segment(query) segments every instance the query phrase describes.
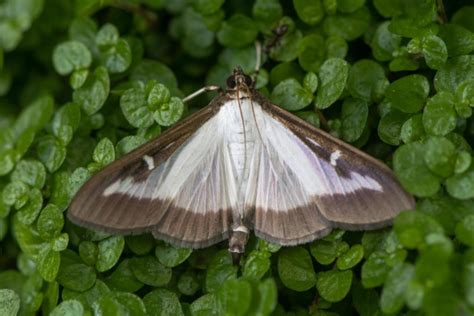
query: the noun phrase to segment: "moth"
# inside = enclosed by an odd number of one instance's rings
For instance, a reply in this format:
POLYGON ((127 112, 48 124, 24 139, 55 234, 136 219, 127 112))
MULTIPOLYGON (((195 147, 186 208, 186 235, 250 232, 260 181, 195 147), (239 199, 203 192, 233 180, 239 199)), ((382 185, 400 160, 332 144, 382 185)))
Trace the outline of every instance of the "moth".
POLYGON ((203 248, 229 238, 229 250, 235 262, 240 261, 251 230, 258 237, 272 243, 289 246, 306 243, 329 234, 332 229, 361 230, 377 229, 389 225, 400 211, 414 207, 414 198, 404 191, 389 168, 374 158, 315 127, 275 105, 254 89, 254 81, 237 67, 227 81, 227 87, 205 107, 168 130, 159 137, 145 144, 106 167, 89 179, 76 194, 69 208, 68 215, 71 221, 77 224, 111 233, 130 234, 152 233, 154 237, 180 247, 203 248))

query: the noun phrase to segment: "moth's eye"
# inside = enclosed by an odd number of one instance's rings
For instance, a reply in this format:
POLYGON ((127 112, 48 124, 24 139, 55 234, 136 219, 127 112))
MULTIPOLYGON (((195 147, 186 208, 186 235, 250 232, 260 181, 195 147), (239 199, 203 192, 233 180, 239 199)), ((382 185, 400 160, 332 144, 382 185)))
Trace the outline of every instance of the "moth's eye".
POLYGON ((246 75, 244 75, 244 81, 246 85, 250 87, 251 85, 252 87, 253 82, 250 76, 246 75))
POLYGON ((232 89, 235 88, 236 84, 235 77, 233 76, 229 76, 226 82, 228 88, 232 89))

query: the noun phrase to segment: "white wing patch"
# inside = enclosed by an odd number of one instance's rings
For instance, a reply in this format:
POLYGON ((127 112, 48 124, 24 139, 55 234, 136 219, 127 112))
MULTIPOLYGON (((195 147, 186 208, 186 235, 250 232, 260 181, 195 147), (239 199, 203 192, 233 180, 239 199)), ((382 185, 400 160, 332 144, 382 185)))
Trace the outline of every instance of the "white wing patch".
POLYGON ((147 165, 149 171, 150 170, 151 170, 155 168, 154 161, 154 160, 151 156, 145 155, 144 154, 143 159, 147 165))
POLYGON ((337 150, 332 153, 331 152, 330 159, 330 163, 332 166, 336 166, 337 164, 337 160, 340 158, 341 154, 340 150, 337 150))

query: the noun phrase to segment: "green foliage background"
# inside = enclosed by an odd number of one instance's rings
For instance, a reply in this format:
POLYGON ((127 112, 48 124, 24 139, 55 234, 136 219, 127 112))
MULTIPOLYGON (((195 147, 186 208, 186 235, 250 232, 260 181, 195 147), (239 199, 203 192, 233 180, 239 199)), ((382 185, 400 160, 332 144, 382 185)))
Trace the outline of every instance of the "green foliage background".
POLYGON ((472 161, 474 86, 474 7, 470 1, 400 0, 258 0, 254 1, 194 0, 2 0, 0 4, 0 315, 9 315, 129 315, 321 315, 474 315, 474 165, 472 161), (258 39, 264 44, 275 42, 266 55, 257 86, 277 104, 321 127, 390 164, 404 187, 418 199, 416 210, 405 212, 396 218, 394 227, 373 232, 345 233, 341 231, 307 245, 282 249, 253 238, 240 268, 232 266, 225 243, 197 251, 173 248, 147 235, 128 237, 106 235, 74 226, 64 217, 71 198, 86 178, 118 157, 159 134, 182 117, 207 104, 212 95, 203 96, 184 106, 181 98, 206 84, 222 84, 237 64, 250 74, 255 66, 254 42, 258 39), (286 24, 289 30, 277 40, 271 30, 286 24))

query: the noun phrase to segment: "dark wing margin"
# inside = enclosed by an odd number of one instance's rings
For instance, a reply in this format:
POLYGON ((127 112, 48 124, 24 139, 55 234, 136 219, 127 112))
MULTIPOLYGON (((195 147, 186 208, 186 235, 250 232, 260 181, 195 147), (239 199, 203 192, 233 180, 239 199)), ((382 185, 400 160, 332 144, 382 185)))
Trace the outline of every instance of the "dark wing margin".
MULTIPOLYGON (((371 156, 315 127, 275 105, 272 104, 259 94, 255 94, 255 100, 262 105, 263 110, 270 114, 274 119, 280 122, 302 141, 310 150, 318 161, 320 170, 328 170, 326 182, 333 187, 335 193, 329 194, 315 195, 312 202, 305 207, 291 210, 286 214, 293 219, 278 219, 280 212, 260 212, 257 208, 255 216, 255 229, 264 238, 265 233, 289 221, 293 221, 291 227, 315 232, 313 240, 325 234, 332 228, 339 228, 349 230, 358 230, 377 229, 390 225, 396 215, 402 211, 414 208, 415 202, 414 198, 403 189, 390 168, 371 156), (357 183, 369 182, 361 178, 366 176, 380 185, 380 190, 373 190, 362 186, 357 189, 357 183), (355 178, 347 189, 345 179, 355 178), (312 217, 318 218, 312 223, 307 219, 312 217), (336 156, 330 156, 337 152, 336 156), (268 224, 267 220, 274 224, 268 224), (348 192, 339 193, 344 190, 348 192)), ((312 238, 308 237, 297 241, 297 243, 309 242, 312 238)))
POLYGON ((159 137, 143 145, 109 165, 94 175, 82 186, 73 199, 68 209, 68 218, 75 224, 111 233, 126 234, 138 234, 150 232, 156 237, 169 242, 177 246, 196 248, 205 247, 227 238, 231 214, 231 209, 221 209, 210 212, 195 213, 175 205, 174 201, 165 198, 135 197, 132 192, 121 192, 109 194, 103 194, 106 189, 117 181, 128 178, 148 184, 153 182, 148 179, 153 170, 166 162, 203 124, 213 117, 220 107, 226 100, 225 95, 216 98, 207 106, 166 131, 159 137), (153 169, 147 163, 145 156, 153 160, 153 169))

